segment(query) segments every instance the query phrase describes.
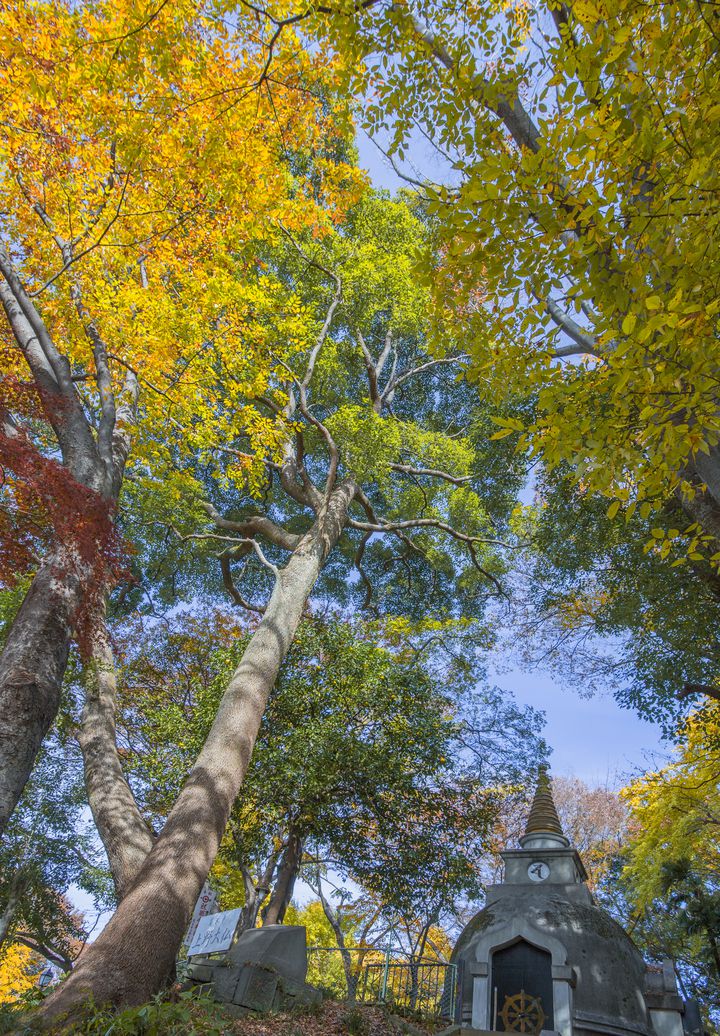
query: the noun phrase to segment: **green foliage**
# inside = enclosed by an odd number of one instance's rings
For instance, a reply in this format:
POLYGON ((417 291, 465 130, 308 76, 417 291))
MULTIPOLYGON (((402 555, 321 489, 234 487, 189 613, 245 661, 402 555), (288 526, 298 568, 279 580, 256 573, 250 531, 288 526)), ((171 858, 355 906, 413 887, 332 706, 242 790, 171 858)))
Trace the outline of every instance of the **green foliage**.
POLYGON ((500 421, 504 434, 517 431, 518 446, 554 464, 569 463, 581 484, 631 507, 640 501, 663 502, 675 488, 694 498, 704 480, 692 472, 718 445, 717 347, 719 302, 717 288, 720 197, 715 160, 720 86, 716 31, 699 5, 639 5, 630 0, 560 5, 457 4, 457 0, 419 0, 415 4, 335 8, 316 19, 315 28, 345 59, 348 86, 368 99, 360 118, 401 163, 422 133, 452 169, 444 184, 424 183, 418 192, 436 224, 442 259, 424 265, 434 296, 438 341, 445 341, 447 324, 463 313, 472 366, 483 399, 535 397, 539 408, 529 421, 500 421), (577 362, 557 363, 572 354, 577 362))
POLYGON ((532 566, 532 579, 518 589, 518 597, 524 597, 529 610, 525 617, 520 610, 516 616, 521 629, 527 629, 522 648, 533 659, 542 654, 544 662, 584 692, 608 688, 623 706, 636 709, 640 714, 663 725, 667 735, 674 736, 679 716, 687 711, 687 701, 678 697, 685 683, 714 686, 720 656, 717 635, 720 612, 718 580, 710 565, 701 559, 692 559, 689 565, 673 566, 672 562, 687 553, 687 542, 681 535, 674 539, 666 556, 658 549, 646 549, 656 522, 670 529, 683 525, 679 505, 670 502, 659 515, 643 517, 639 509, 622 522, 607 516, 607 502, 602 496, 578 489, 563 470, 538 482, 538 501, 529 531, 528 563, 532 566))
POLYGON ((720 1009, 717 992, 720 975, 720 947, 717 936, 720 913, 720 869, 715 820, 718 808, 717 768, 720 751, 720 705, 711 700, 690 715, 677 734, 680 743, 667 767, 638 777, 622 792, 630 808, 631 836, 624 855, 624 868, 621 878, 634 915, 654 956, 669 954, 679 961, 686 981, 702 1004, 717 1013, 720 1009))
MULTIPOLYGON (((149 1003, 117 1012, 89 1003, 78 1018, 62 1028, 62 1032, 70 1036, 220 1036, 226 1029, 219 1006, 207 998, 191 993, 182 993, 175 999, 169 999, 164 995, 159 995, 149 1003)), ((10 1027, 1 1031, 24 1033, 30 1034, 37 1031, 32 1022, 32 1013, 8 1012, 6 1024, 10 1027), (22 1027, 26 1020, 27 1028, 22 1027)))
POLYGON ((108 877, 98 850, 96 840, 82 816, 85 804, 78 750, 73 740, 55 730, 46 739, 22 798, 6 830, 0 850, 0 909, 5 910, 11 904, 10 940, 19 929, 67 961, 73 960, 85 938, 83 918, 75 913, 66 897, 69 887, 75 885, 92 895, 98 903, 107 903, 110 897, 108 877))
MULTIPOLYGON (((319 900, 313 900, 300 910, 292 904, 288 909, 284 923, 303 925, 306 929, 309 952, 307 981, 322 990, 324 995, 341 1000, 347 998, 347 985, 340 954, 336 949, 336 937, 319 900), (314 950, 315 947, 331 948, 322 952, 314 950)), ((343 913, 340 921, 348 947, 356 946, 356 925, 348 914, 343 913)))
MULTIPOLYGON (((445 902, 462 889, 473 894, 480 876, 476 864, 499 803, 527 774, 529 756, 541 752, 539 713, 517 707, 486 686, 473 686, 482 673, 474 659, 476 627, 470 624, 451 637, 442 623, 413 635, 412 630, 350 623, 337 618, 304 620, 269 702, 243 789, 235 806, 220 857, 224 882, 237 898, 225 900, 225 907, 244 902, 241 882, 227 876, 243 864, 259 869, 290 827, 309 846, 322 851, 387 902, 406 907, 434 896, 445 902)), ((246 641, 247 631, 229 616, 216 613, 206 616, 184 616, 173 631, 162 627, 141 638, 131 632, 122 661, 122 725, 129 731, 131 750, 125 764, 143 805, 161 822, 179 790, 214 718, 219 699, 246 641)))
MULTIPOLYGON (((308 530, 308 509, 289 496, 277 475, 278 452, 258 450, 258 422, 269 422, 267 437, 280 449, 284 435, 302 442, 302 461, 313 483, 321 486, 328 473, 329 457, 318 420, 334 438, 339 454, 338 478, 357 479, 368 503, 352 502, 352 521, 367 521, 369 505, 384 522, 421 522, 398 537, 364 536, 360 528, 347 528, 320 575, 314 596, 344 608, 363 607, 377 614, 480 617, 505 570, 515 538, 507 523, 515 488, 522 482, 524 462, 508 444, 491 442, 493 404, 479 409, 475 391, 464 379, 461 328, 449 321, 443 341, 453 356, 435 357, 430 339, 430 291, 414 271, 419 257, 431 263, 436 252, 432 228, 408 194, 392 199, 366 191, 332 234, 288 238, 265 247, 262 262, 238 271, 246 295, 263 286, 264 294, 253 305, 253 319, 271 346, 272 384, 246 386, 220 354, 213 363, 214 409, 227 414, 226 434, 208 441, 191 456, 167 441, 157 444, 164 459, 154 458, 155 472, 128 483, 122 502, 120 523, 137 550, 132 562, 137 584, 117 597, 122 609, 189 602, 199 593, 216 602, 222 593, 216 557, 228 543, 211 539, 201 500, 210 501, 225 517, 236 521, 259 512, 295 534, 308 530), (376 360, 387 349, 378 388, 398 382, 383 403, 373 394, 364 349, 376 360), (312 420, 287 403, 313 361, 307 393, 312 420), (447 532, 457 520, 459 534, 478 537, 472 548, 447 532), (332 320, 319 353, 313 348, 331 309, 332 320), (248 473, 265 463, 267 477, 253 483, 248 473)), ((241 553, 233 571, 241 570, 246 600, 266 601, 271 580, 255 558, 241 553)), ((276 543, 262 543, 268 559, 280 564, 286 556, 276 543)))

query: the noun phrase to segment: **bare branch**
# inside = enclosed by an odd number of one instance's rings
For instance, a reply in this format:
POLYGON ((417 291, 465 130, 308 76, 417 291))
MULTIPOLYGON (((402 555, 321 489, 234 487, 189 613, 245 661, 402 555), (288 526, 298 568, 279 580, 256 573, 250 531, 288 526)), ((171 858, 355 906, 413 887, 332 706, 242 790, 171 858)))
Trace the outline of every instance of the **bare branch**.
POLYGON ((237 532, 245 536, 260 535, 272 544, 289 551, 294 551, 303 539, 301 535, 288 532, 283 529, 266 516, 258 515, 239 520, 224 519, 210 502, 205 502, 201 505, 218 529, 237 532))
POLYGON ((213 533, 198 533, 182 534, 176 527, 171 526, 172 531, 178 539, 184 542, 194 540, 209 540, 228 543, 234 546, 238 546, 246 544, 254 551, 262 565, 272 572, 277 579, 279 575, 279 569, 266 558, 260 546, 255 539, 244 537, 235 537, 223 536, 213 533))
POLYGON ((465 354, 452 357, 442 357, 433 359, 395 378, 393 382, 386 387, 385 394, 387 394, 390 390, 394 391, 398 386, 410 378, 424 372, 437 366, 444 365, 461 364, 469 359, 469 355, 465 354))
POLYGON ((474 476, 470 475, 457 477, 438 469, 434 469, 420 468, 396 463, 392 463, 388 466, 393 470, 403 473, 415 476, 424 476, 440 478, 454 485, 460 486, 472 480, 474 476))
POLYGON ((559 357, 582 354, 589 354, 601 357, 602 351, 594 337, 586 332, 566 313, 562 310, 558 304, 551 299, 547 299, 544 304, 548 314, 558 327, 575 343, 575 347, 566 346, 557 348, 553 352, 553 357, 559 357))
POLYGON ((68 972, 72 969, 73 961, 59 950, 36 938, 29 933, 18 931, 13 934, 13 940, 26 946, 63 970, 68 972))
POLYGON ((365 610, 369 609, 372 599, 374 591, 373 585, 362 566, 362 560, 367 543, 373 534, 370 530, 362 536, 355 555, 353 561, 354 566, 358 572, 366 589, 366 595, 361 608, 365 610))
POLYGON ((472 536, 459 532, 446 523, 437 519, 427 518, 420 518, 397 522, 386 522, 381 520, 379 523, 363 522, 353 519, 348 520, 351 527, 365 531, 384 533, 389 533, 418 528, 435 528, 446 533, 460 542, 467 544, 477 544, 498 546, 507 549, 514 549, 514 545, 502 540, 478 536, 472 536))
POLYGON ((124 202, 130 177, 129 171, 124 182, 115 212, 95 241, 87 247, 74 255, 70 246, 52 231, 52 224, 44 210, 36 202, 34 207, 53 234, 54 239, 63 253, 63 267, 48 280, 38 289, 28 295, 34 299, 43 293, 65 273, 68 269, 95 249, 100 246, 103 240, 111 228, 120 216, 121 209, 124 202))
MULTIPOLYGON (((339 463, 339 452, 336 444, 328 428, 310 412, 307 402, 305 386, 299 381, 289 366, 280 358, 276 357, 276 362, 283 366, 298 389, 300 396, 298 408, 303 416, 315 427, 319 430, 326 443, 330 457, 330 463, 325 488, 325 495, 324 500, 328 498, 334 487, 339 463)), ((322 504, 323 500, 319 495, 317 490, 308 479, 303 491, 288 479, 288 484, 282 479, 286 464, 293 475, 297 473, 294 455, 286 461, 281 470, 281 479, 283 486, 289 494, 303 503, 308 504, 316 510, 322 504)))
POLYGON ((217 555, 220 562, 223 584, 225 588, 235 603, 247 610, 261 615, 265 613, 265 607, 253 605, 242 596, 238 590, 233 580, 230 564, 232 558, 238 556, 238 551, 234 550, 227 550, 217 555))
POLYGON ((305 375, 299 385, 301 392, 308 387, 312 378, 317 357, 327 336, 336 310, 342 300, 342 282, 339 276, 331 269, 319 263, 305 252, 293 236, 280 222, 279 225, 282 233, 287 237, 303 260, 310 266, 316 269, 332 279, 335 285, 335 289, 316 343, 311 351, 305 375))

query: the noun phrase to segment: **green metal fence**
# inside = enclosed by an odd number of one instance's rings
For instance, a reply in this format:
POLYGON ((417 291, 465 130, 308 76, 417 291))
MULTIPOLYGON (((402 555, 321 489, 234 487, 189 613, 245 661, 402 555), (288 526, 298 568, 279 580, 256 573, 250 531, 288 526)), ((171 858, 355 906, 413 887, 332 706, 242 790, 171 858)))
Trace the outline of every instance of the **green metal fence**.
POLYGON ((454 1014, 457 980, 455 965, 426 958, 413 958, 401 951, 355 948, 348 950, 345 962, 338 948, 324 947, 310 947, 308 953, 308 981, 322 988, 333 997, 365 1003, 384 1003, 396 1009, 405 1010, 426 1018, 452 1018, 454 1014), (350 990, 348 986, 347 967, 350 972, 350 990))

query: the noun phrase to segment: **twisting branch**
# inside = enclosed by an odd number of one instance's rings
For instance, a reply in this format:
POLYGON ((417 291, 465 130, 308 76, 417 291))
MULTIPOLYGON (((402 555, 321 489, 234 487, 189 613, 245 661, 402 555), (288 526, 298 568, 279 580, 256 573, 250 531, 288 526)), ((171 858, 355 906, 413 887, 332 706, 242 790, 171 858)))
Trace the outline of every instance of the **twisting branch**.
POLYGON ((275 578, 279 578, 279 571, 277 567, 267 559, 260 546, 254 538, 222 536, 214 533, 195 533, 183 534, 176 527, 171 526, 172 531, 179 540, 183 542, 194 540, 210 540, 228 543, 235 546, 247 544, 254 551, 262 565, 274 574, 275 578))
POLYGON ((288 532, 265 516, 257 515, 242 520, 234 520, 223 518, 211 503, 205 502, 201 505, 218 529, 237 532, 244 536, 253 535, 260 535, 274 545, 289 551, 294 551, 303 539, 301 535, 288 532))
POLYGON ((384 395, 387 395, 390 391, 394 392, 396 388, 410 378, 422 373, 434 367, 443 365, 462 364, 470 358, 468 354, 462 354, 452 357, 443 357, 435 358, 408 371, 401 375, 395 377, 391 384, 386 387, 384 395))
MULTIPOLYGON (((42 294, 54 283, 72 266, 101 245, 103 240, 114 224, 120 217, 130 178, 129 171, 125 178, 121 193, 115 212, 95 241, 85 248, 74 254, 70 243, 62 242, 60 238, 51 230, 54 238, 63 253, 63 266, 39 288, 29 294, 29 298, 35 298, 42 294)), ((43 209, 41 217, 50 230, 50 221, 43 209)), ((40 215, 41 206, 35 202, 35 210, 40 215)))
POLYGON ((231 567, 230 563, 232 559, 241 556, 241 551, 246 554, 250 549, 242 547, 237 550, 229 549, 217 555, 220 563, 223 585, 235 603, 247 610, 261 615, 265 613, 265 607, 253 605, 241 595, 236 586, 232 577, 231 567))
MULTIPOLYGON (((299 392, 298 408, 303 416, 319 431, 327 446, 330 460, 325 489, 324 500, 328 499, 334 487, 340 458, 338 449, 334 439, 329 430, 322 422, 311 413, 307 402, 306 389, 285 361, 275 356, 276 361, 286 370, 299 392)), ((313 485, 314 494, 308 497, 307 490, 304 494, 295 484, 295 492, 283 482, 283 486, 293 498, 298 499, 295 493, 301 494, 300 501, 306 504, 310 501, 311 505, 316 511, 319 504, 323 503, 323 497, 318 501, 315 495, 317 491, 313 485)), ((281 481, 284 473, 281 469, 281 481)))
POLYGON ((366 589, 366 595, 362 605, 363 610, 369 609, 373 597, 374 589, 371 581, 362 566, 362 561, 366 546, 373 533, 369 531, 362 536, 353 560, 353 564, 359 575, 366 589))

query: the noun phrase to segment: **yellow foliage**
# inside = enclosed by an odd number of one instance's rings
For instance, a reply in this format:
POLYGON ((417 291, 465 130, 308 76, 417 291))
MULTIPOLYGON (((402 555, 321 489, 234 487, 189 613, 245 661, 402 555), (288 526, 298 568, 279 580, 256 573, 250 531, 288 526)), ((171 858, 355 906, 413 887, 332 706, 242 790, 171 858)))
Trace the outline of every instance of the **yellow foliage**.
MULTIPOLYGON (((108 347, 114 391, 119 395, 130 370, 140 380, 140 427, 133 454, 155 472, 176 450, 206 462, 210 453, 245 436, 246 451, 224 450, 222 478, 253 488, 287 433, 282 421, 250 402, 262 395, 282 404, 277 388, 270 384, 270 350, 282 359, 305 347, 316 329, 291 294, 260 272, 260 251, 279 239, 282 228, 324 236, 362 188, 363 176, 347 164, 322 159, 323 149, 341 133, 342 113, 330 102, 318 103, 309 85, 322 95, 332 69, 285 36, 277 54, 273 89, 258 86, 266 55, 255 45, 256 21, 239 11, 224 25, 214 5, 188 0, 161 5, 149 20, 146 5, 138 0, 36 3, 13 0, 0 8, 0 86, 4 113, 0 144, 0 192, 5 246, 59 349, 68 357, 83 393, 93 384, 83 380, 94 364, 89 323, 108 347), (296 152, 319 154, 315 180, 291 172, 286 157, 288 140, 296 152)), ((1 350, 0 374, 28 376, 11 338, 1 350)))
POLYGON ((10 1004, 16 1002, 19 996, 32 988, 37 983, 38 969, 38 960, 31 950, 23 945, 14 943, 6 946, 0 951, 0 1004, 10 1004))
POLYGON ((630 844, 630 858, 625 872, 636 890, 640 906, 646 905, 662 893, 662 865, 690 857, 698 868, 716 872, 720 864, 720 850, 717 834, 720 817, 720 702, 709 701, 690 715, 681 731, 682 743, 673 762, 656 772, 646 774, 623 790, 622 795, 630 807, 632 838, 630 844))

